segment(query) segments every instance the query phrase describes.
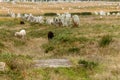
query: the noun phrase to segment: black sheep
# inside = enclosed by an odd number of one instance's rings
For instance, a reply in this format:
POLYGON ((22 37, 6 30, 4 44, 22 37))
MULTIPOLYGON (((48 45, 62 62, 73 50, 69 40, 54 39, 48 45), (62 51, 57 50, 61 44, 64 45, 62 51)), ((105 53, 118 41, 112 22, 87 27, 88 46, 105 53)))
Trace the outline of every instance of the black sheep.
POLYGON ((48 34, 48 40, 50 40, 54 37, 54 33, 51 31, 49 31, 48 34))
POLYGON ((24 21, 20 21, 20 24, 23 24, 21 25, 25 24, 24 21))

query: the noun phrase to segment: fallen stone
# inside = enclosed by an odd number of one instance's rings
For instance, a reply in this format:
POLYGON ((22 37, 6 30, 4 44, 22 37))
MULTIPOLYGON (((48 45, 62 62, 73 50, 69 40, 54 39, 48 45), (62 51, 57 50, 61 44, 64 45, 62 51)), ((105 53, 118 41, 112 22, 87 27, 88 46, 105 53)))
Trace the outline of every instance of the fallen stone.
POLYGON ((71 62, 67 59, 49 59, 45 60, 34 60, 35 64, 35 67, 39 67, 37 68, 42 67, 51 67, 55 68, 60 67, 71 67, 72 66, 71 62))

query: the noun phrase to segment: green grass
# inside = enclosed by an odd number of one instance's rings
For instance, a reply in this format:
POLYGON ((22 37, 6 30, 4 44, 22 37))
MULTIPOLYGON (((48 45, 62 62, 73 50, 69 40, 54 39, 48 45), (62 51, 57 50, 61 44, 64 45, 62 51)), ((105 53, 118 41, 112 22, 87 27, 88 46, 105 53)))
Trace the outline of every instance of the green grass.
MULTIPOLYGON (((116 53, 117 55, 119 52, 119 41, 120 37, 119 33, 120 27, 119 28, 118 18, 105 18, 101 20, 95 18, 98 18, 95 16, 80 16, 81 21, 80 25, 81 26, 77 28, 71 27, 57 27, 44 24, 40 24, 27 22, 24 26, 20 26, 19 21, 19 19, 8 19, 0 20, 0 61, 6 62, 7 66, 8 66, 8 70, 4 72, 0 72, 0 76, 5 76, 9 78, 11 79, 9 80, 38 80, 36 79, 45 80, 95 80, 90 78, 91 74, 92 76, 96 74, 96 73, 100 74, 105 71, 102 68, 98 69, 102 64, 99 63, 99 61, 94 62, 93 60, 99 60, 104 63, 105 57, 110 55, 111 56, 116 53), (34 69, 33 67, 29 69, 31 66, 28 61, 32 59, 31 58, 35 59, 48 58, 63 58, 74 59, 72 60, 78 63, 71 68, 46 68, 34 69), (47 40, 47 34, 50 30, 54 33, 55 37, 41 46, 38 46, 34 45, 34 41, 36 44, 38 39, 42 39, 43 38, 47 40), (23 40, 16 37, 14 35, 15 32, 20 30, 21 28, 25 28, 27 32, 27 39, 23 40), (29 51, 28 45, 30 45, 30 49, 34 51, 36 50, 36 47, 41 49, 45 52, 36 52, 40 55, 36 55, 35 53, 29 51), (19 55, 19 54, 20 51, 25 53, 24 54, 19 55), (7 51, 11 53, 4 53, 2 52, 7 52, 7 51), (43 57, 42 54, 43 53, 46 53, 43 57), (94 53, 95 54, 97 55, 93 58, 94 53), (115 24, 113 24, 115 20, 116 21, 117 21, 115 24), (78 57, 83 59, 79 60, 78 57), (28 47, 28 51, 26 53, 26 51, 28 47), (33 57, 33 54, 37 56, 33 57), (25 56, 26 54, 30 56, 25 56), (101 47, 105 47, 106 48, 101 48, 101 47), (22 48, 26 48, 25 50, 22 48), (112 44, 110 43, 113 42, 112 44)), ((42 42, 38 42, 39 45, 42 42)))
POLYGON ((16 25, 19 24, 19 20, 17 19, 2 19, 4 20, 0 20, 0 26, 7 26, 11 27, 16 25))
POLYGON ((103 36, 99 42, 100 47, 104 47, 108 45, 112 42, 112 36, 108 35, 104 35, 106 36, 103 36))
POLYGON ((85 69, 92 69, 96 67, 97 65, 98 67, 98 63, 89 61, 83 60, 79 60, 78 64, 82 65, 85 69))
POLYGON ((36 69, 32 71, 34 74, 41 76, 42 80, 50 80, 55 79, 54 75, 56 75, 56 78, 60 78, 57 80, 62 80, 60 79, 65 80, 77 80, 82 79, 87 80, 91 80, 89 76, 89 71, 84 69, 85 68, 77 67, 75 68, 50 68, 36 69))
POLYGON ((14 39, 14 46, 23 46, 27 43, 23 40, 21 39, 14 39))
POLYGON ((1 77, 2 76, 7 75, 8 78, 9 76, 10 80, 17 80, 15 79, 20 80, 24 80, 24 76, 22 74, 23 71, 29 68, 30 68, 31 64, 31 58, 26 56, 21 55, 17 55, 10 53, 0 53, 0 61, 5 62, 7 66, 6 65, 7 69, 3 72, 0 72, 1 77))

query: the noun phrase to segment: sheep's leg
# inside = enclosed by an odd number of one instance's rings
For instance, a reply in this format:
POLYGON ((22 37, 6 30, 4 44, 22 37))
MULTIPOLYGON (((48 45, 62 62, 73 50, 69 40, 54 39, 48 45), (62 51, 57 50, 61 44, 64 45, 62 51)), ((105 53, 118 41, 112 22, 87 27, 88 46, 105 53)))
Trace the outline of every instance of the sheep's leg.
POLYGON ((22 36, 22 38, 23 40, 25 36, 22 36))

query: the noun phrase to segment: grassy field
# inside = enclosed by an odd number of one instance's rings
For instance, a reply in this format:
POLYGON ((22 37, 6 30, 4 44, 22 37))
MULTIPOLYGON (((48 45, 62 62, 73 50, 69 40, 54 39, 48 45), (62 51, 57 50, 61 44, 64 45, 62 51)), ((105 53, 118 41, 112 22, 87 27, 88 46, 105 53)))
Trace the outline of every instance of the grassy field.
MULTIPOLYGON (((0 72, 0 80, 119 80, 120 78, 120 61, 119 63, 120 55, 120 22, 119 24, 120 17, 112 16, 104 16, 102 19, 98 16, 92 15, 88 15, 90 16, 80 16, 80 26, 76 28, 74 27, 60 27, 52 26, 45 24, 41 24, 26 22, 25 20, 25 25, 20 25, 19 23, 21 19, 15 19, 7 17, 0 17, 0 61, 2 61, 6 62, 7 66, 6 71, 4 72, 0 72), (33 68, 34 63, 31 61, 38 59, 51 59, 54 58, 65 58, 69 59, 72 63, 74 67, 68 68, 33 68), (17 30, 18 31, 22 29, 26 29, 27 33, 26 39, 23 40, 15 37, 14 34, 17 30), (54 39, 50 41, 47 40, 47 35, 48 31, 53 31, 55 35, 54 39)), ((33 5, 32 3, 28 5, 33 5)))

